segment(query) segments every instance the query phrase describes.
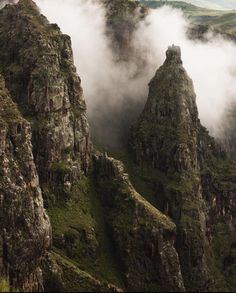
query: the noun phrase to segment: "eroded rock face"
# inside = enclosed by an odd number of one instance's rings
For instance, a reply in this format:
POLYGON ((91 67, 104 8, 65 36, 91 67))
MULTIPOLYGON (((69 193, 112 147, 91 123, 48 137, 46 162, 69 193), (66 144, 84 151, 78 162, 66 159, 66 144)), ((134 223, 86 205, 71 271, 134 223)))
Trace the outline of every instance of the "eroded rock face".
POLYGON ((33 136, 32 140, 35 160, 40 179, 54 194, 63 196, 70 192, 70 183, 79 179, 81 175, 88 171, 91 147, 88 122, 86 116, 86 107, 81 86, 81 82, 74 66, 70 38, 66 35, 62 35, 56 24, 49 24, 45 17, 41 15, 33 1, 27 0, 21 0, 15 5, 7 6, 0 11, 0 41, 3 46, 0 51, 0 67, 13 98, 26 118, 31 122, 33 130, 33 136))
POLYGON ((96 179, 103 204, 106 208, 107 222, 111 231, 114 244, 121 263, 127 290, 132 292, 139 291, 184 291, 184 287, 180 267, 178 255, 174 247, 176 233, 174 223, 167 217, 162 214, 139 195, 134 189, 129 180, 128 175, 124 172, 124 168, 122 163, 106 156, 100 155, 94 158, 96 179))
POLYGON ((11 286, 16 289, 26 291, 42 291, 42 277, 40 267, 41 258, 49 247, 51 242, 51 231, 49 219, 44 209, 42 195, 39 185, 39 179, 33 159, 31 140, 31 131, 30 124, 22 118, 16 106, 12 101, 5 87, 3 78, 0 75, 0 267, 1 277, 9 278, 11 286))
POLYGON ((212 263, 213 259, 221 262, 220 272, 224 273, 224 262, 215 250, 215 244, 221 232, 216 229, 220 223, 231 231, 220 240, 225 243, 229 252, 235 240, 235 220, 236 180, 234 168, 212 138, 208 134, 207 130, 201 126, 196 105, 196 99, 192 81, 188 76, 182 64, 180 47, 170 46, 166 54, 166 60, 151 81, 148 99, 142 114, 132 130, 131 144, 136 161, 141 167, 153 169, 158 171, 153 183, 155 184, 160 209, 169 215, 177 225, 177 249, 179 254, 184 281, 187 289, 201 291, 214 290, 219 287, 212 263), (224 173, 223 168, 227 169, 228 175, 224 173))
POLYGON ((141 162, 144 157, 154 167, 162 170, 167 173, 173 170, 184 171, 188 175, 189 169, 197 170, 196 159, 197 154, 196 147, 197 126, 199 122, 192 82, 182 65, 180 53, 180 48, 171 46, 167 52, 167 58, 163 66, 157 72, 155 76, 151 81, 149 85, 150 89, 148 100, 140 119, 136 126, 137 130, 133 138, 134 140, 133 146, 135 147, 136 160, 141 162))

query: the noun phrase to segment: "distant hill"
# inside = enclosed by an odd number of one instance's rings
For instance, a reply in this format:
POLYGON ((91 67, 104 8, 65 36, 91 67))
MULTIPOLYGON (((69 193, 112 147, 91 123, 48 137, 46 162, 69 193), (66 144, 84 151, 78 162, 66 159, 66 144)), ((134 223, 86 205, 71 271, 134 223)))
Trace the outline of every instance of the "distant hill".
MULTIPOLYGON (((236 1, 234 0, 179 0, 182 2, 186 2, 186 3, 195 5, 201 7, 211 9, 236 9, 236 1)), ((161 0, 157 0, 151 1, 145 0, 141 2, 143 2, 147 1, 148 2, 172 2, 172 0, 166 0, 159 1, 161 0)))
MULTIPOLYGON (((236 35, 236 11, 232 10, 224 10, 208 9, 196 6, 197 5, 190 4, 186 2, 180 1, 166 1, 144 0, 139 1, 150 8, 156 9, 166 4, 173 6, 171 7, 182 9, 187 16, 194 22, 200 24, 210 25, 216 30, 229 34, 236 35)), ((215 0, 217 1, 210 1, 216 3, 225 2, 233 2, 231 1, 225 1, 215 0)), ((234 1, 235 5, 236 7, 236 1, 234 1)), ((191 2, 195 2, 193 1, 191 0, 191 2)))
POLYGON ((188 0, 185 2, 189 2, 198 6, 212 8, 230 9, 236 9, 236 1, 234 0, 188 0))

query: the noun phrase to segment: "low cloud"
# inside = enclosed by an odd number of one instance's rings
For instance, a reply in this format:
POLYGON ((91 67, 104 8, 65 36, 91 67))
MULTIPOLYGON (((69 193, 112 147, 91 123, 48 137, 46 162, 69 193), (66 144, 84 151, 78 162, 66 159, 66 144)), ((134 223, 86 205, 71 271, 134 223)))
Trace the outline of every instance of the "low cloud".
POLYGON ((193 80, 197 97, 197 103, 201 121, 215 137, 219 136, 225 109, 236 100, 236 44, 221 37, 209 33, 206 37, 208 41, 191 40, 186 36, 190 24, 181 11, 167 6, 151 11, 144 21, 140 22, 133 36, 132 44, 137 58, 122 62, 118 62, 106 32, 106 18, 104 9, 100 1, 86 0, 36 0, 43 13, 53 22, 57 23, 61 28, 62 32, 71 35, 75 61, 78 73, 81 77, 88 109, 89 118, 96 137, 99 143, 117 146, 122 140, 123 131, 128 129, 130 124, 137 116, 146 102, 148 91, 148 84, 157 69, 163 62, 165 58, 165 52, 169 45, 173 44, 181 46, 184 66, 193 80), (142 62, 137 64, 135 60, 145 60, 141 67, 142 62))

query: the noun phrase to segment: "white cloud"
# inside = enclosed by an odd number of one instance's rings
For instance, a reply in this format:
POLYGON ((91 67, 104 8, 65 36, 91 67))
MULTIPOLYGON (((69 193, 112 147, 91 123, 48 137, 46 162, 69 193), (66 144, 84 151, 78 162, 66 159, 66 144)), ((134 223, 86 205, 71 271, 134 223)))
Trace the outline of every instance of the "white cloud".
POLYGON ((236 99, 236 47, 234 43, 226 40, 222 37, 208 36, 208 42, 196 41, 189 40, 185 35, 189 24, 180 10, 164 7, 151 12, 147 17, 145 21, 140 24, 134 36, 133 43, 139 60, 145 60, 146 64, 141 67, 134 62, 135 58, 128 62, 115 62, 115 57, 110 45, 110 41, 106 35, 106 27, 105 12, 98 1, 88 0, 35 0, 41 8, 43 13, 48 17, 50 21, 58 23, 63 32, 71 35, 76 65, 79 75, 81 76, 90 119, 95 126, 97 134, 102 140, 106 140, 116 144, 118 139, 118 135, 122 122, 127 128, 127 121, 131 120, 132 111, 136 104, 144 104, 147 98, 148 84, 157 69, 163 62, 165 58, 165 52, 169 45, 173 44, 181 46, 184 66, 193 80, 197 97, 197 103, 202 123, 217 137, 225 108, 236 99))
POLYGON ((166 48, 173 43, 181 47, 184 66, 193 80, 197 97, 197 103, 202 123, 217 137, 218 131, 225 109, 231 101, 236 99, 236 47, 234 43, 224 39, 223 37, 216 37, 212 35, 208 35, 208 42, 197 41, 189 40, 186 36, 186 31, 188 27, 188 22, 184 17, 181 11, 171 8, 166 6, 150 13, 145 22, 141 24, 137 33, 140 45, 148 44, 150 66, 155 66, 160 65, 164 60, 164 53, 166 48))

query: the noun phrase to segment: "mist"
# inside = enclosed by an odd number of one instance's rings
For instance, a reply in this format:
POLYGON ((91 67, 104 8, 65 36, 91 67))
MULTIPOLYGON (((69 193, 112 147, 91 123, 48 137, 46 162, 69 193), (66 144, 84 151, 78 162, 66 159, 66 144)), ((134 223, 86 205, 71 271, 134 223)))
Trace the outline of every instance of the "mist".
POLYGON ((100 1, 86 0, 35 0, 43 14, 47 16, 50 21, 58 24, 63 32, 71 36, 75 62, 77 71, 81 78, 88 110, 89 119, 97 143, 118 146, 127 134, 129 127, 140 113, 146 101, 148 93, 148 84, 158 68, 165 61, 165 53, 169 45, 173 44, 181 46, 183 63, 189 75, 193 80, 197 97, 197 103, 202 124, 207 127, 211 134, 218 138, 222 132, 221 126, 225 110, 236 98, 236 45, 232 42, 221 37, 209 33, 206 37, 208 41, 192 40, 188 39, 187 32, 190 24, 181 11, 165 6, 157 10, 150 11, 149 15, 137 27, 132 40, 133 51, 138 57, 118 63, 116 54, 112 48, 111 40, 106 33, 106 18, 104 9, 100 1), (145 59, 145 63, 135 61, 145 59))
POLYGON ((171 8, 167 6, 151 12, 143 23, 141 23, 136 33, 136 40, 137 46, 142 46, 145 48, 144 44, 148 44, 147 48, 148 52, 146 57, 149 64, 149 68, 161 65, 165 58, 165 52, 167 47, 172 44, 181 46, 183 64, 189 75, 193 81, 197 98, 197 104, 201 121, 203 125, 207 127, 211 134, 216 137, 219 137, 220 133, 221 124, 226 108, 230 107, 231 103, 236 100, 236 44, 231 41, 226 39, 222 36, 216 35, 209 33, 205 36, 206 41, 188 39, 187 35, 187 31, 190 25, 189 21, 184 16, 182 11, 171 8))
POLYGON ((97 143, 101 144, 118 145, 123 135, 123 130, 132 119, 132 108, 141 110, 140 101, 143 101, 147 95, 147 90, 148 78, 144 78, 143 73, 138 75, 138 65, 133 62, 117 62, 117 59, 111 48, 111 40, 107 37, 106 30, 106 21, 105 10, 99 1, 85 0, 36 0, 38 5, 51 22, 57 23, 61 27, 62 32, 71 36, 75 62, 77 71, 81 78, 85 96, 90 123, 97 143))
POLYGON ((19 0, 0 0, 0 10, 2 8, 7 4, 14 4, 19 0))

